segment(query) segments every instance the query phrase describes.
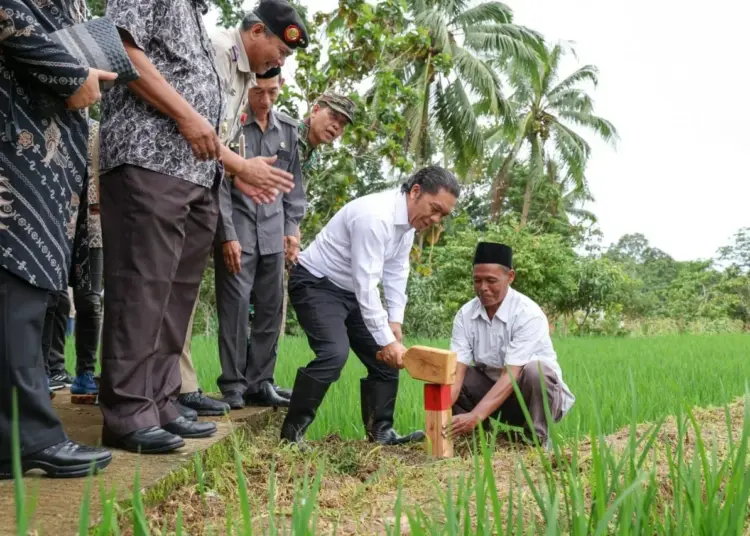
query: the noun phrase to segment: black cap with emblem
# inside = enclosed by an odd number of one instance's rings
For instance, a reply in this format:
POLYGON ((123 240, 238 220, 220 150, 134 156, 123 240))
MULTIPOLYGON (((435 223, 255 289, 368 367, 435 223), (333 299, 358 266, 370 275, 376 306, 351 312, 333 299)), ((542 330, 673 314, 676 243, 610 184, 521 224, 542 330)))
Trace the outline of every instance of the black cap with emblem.
POLYGON ((306 48, 309 42, 309 37, 307 31, 301 18, 293 7, 285 0, 261 0, 253 11, 269 30, 281 39, 286 45, 292 49, 301 48, 306 48))

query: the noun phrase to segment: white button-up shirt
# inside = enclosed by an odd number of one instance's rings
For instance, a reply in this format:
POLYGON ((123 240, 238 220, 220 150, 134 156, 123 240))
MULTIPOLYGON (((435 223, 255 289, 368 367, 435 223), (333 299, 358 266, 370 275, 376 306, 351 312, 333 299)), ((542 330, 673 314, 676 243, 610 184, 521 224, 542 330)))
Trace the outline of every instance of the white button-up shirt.
POLYGON ((563 416, 573 406, 575 399, 565 383, 549 333, 549 327, 546 315, 536 303, 526 296, 511 288, 491 321, 479 299, 475 298, 463 306, 455 316, 451 345, 451 350, 457 353, 458 362, 468 365, 481 364, 485 366, 487 375, 495 380, 499 379, 502 369, 508 366, 523 366, 534 360, 541 361, 554 370, 563 389, 563 416))
POLYGON ((406 197, 399 189, 370 194, 351 201, 338 211, 316 237, 313 243, 298 255, 299 263, 315 276, 328 278, 333 284, 356 295, 365 324, 377 343, 383 347, 396 340, 388 322, 402 323, 406 304, 406 286, 410 270, 409 258, 415 232, 408 220, 406 197), (378 286, 382 282, 387 311, 383 307, 378 286))

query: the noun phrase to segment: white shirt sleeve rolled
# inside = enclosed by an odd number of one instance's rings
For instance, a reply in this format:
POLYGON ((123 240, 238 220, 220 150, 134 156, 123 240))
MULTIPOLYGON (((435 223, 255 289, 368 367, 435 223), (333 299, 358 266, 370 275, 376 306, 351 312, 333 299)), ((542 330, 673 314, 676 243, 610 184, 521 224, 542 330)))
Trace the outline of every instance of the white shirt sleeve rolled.
POLYGON ((463 311, 459 310, 454 319, 451 343, 451 351, 456 352, 458 362, 470 366, 473 361, 473 349, 471 345, 471 341, 465 327, 463 317, 463 311))
POLYGON ((382 281, 389 321, 401 324, 403 323, 407 301, 406 289, 410 270, 410 263, 409 256, 413 242, 407 238, 413 236, 410 232, 407 237, 403 238, 399 246, 399 250, 396 256, 385 263, 383 270, 383 281, 382 281))
POLYGON ((534 357, 536 353, 538 343, 548 335, 549 327, 544 317, 536 316, 528 319, 513 332, 505 354, 505 366, 523 366, 529 363, 534 357))
POLYGON ((350 231, 351 241, 351 265, 354 290, 365 324, 379 346, 386 346, 396 340, 388 322, 388 315, 382 305, 378 284, 383 273, 386 244, 389 238, 388 226, 385 222, 365 216, 354 219, 351 223, 350 231))

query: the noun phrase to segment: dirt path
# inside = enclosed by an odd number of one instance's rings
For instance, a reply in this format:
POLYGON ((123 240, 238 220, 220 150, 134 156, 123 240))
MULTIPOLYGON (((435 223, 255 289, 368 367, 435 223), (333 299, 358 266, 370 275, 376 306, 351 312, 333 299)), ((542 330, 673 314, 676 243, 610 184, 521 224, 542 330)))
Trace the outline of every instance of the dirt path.
MULTIPOLYGON (((100 488, 109 493, 115 490, 118 500, 128 499, 132 494, 131 487, 136 467, 140 467, 140 478, 141 488, 146 490, 161 482, 168 475, 191 461, 195 452, 203 451, 227 438, 233 428, 239 426, 248 426, 263 420, 262 416, 267 410, 256 408, 247 408, 241 411, 233 411, 230 417, 210 419, 217 422, 218 433, 209 439, 188 440, 185 447, 172 454, 157 456, 143 456, 121 451, 113 451, 113 461, 92 485, 91 516, 94 521, 101 511, 100 488)), ((40 534, 62 536, 77 534, 79 514, 86 487, 86 479, 56 479, 42 478, 37 474, 28 474, 25 480, 27 501, 35 496, 36 509, 31 526, 40 534)), ((53 404, 64 425, 66 431, 71 438, 84 444, 95 445, 100 443, 101 425, 101 414, 98 407, 70 404, 70 393, 62 391, 53 399, 53 404)), ((13 481, 0 481, 0 535, 16 534, 13 481)))

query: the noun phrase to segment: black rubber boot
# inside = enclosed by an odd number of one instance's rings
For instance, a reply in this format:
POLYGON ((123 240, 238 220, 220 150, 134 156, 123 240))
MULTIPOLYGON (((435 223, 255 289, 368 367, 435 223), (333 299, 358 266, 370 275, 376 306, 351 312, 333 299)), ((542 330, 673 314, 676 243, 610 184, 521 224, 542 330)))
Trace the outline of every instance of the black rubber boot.
POLYGON ((298 370, 287 414, 281 428, 281 439, 296 444, 302 448, 306 448, 303 438, 305 432, 314 419, 317 411, 329 388, 330 384, 319 381, 305 374, 302 370, 298 370))
POLYGON ((398 389, 398 379, 391 381, 378 381, 370 379, 361 379, 361 409, 368 440, 384 445, 399 445, 425 440, 425 432, 418 430, 402 437, 393 429, 393 419, 398 389))

